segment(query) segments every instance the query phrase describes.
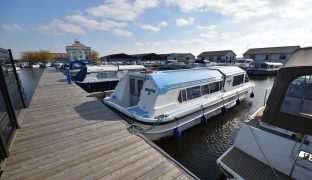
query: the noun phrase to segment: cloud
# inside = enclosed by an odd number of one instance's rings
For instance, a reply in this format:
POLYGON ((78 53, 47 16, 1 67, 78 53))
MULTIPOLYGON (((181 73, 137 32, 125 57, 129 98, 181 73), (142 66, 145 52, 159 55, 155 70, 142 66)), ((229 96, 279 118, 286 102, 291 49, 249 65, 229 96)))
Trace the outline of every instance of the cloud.
POLYGON ((132 32, 121 29, 114 29, 113 32, 113 34, 118 35, 118 36, 129 37, 133 36, 133 33, 132 32))
POLYGON ((88 33, 82 28, 81 27, 74 24, 69 23, 58 19, 54 19, 49 25, 44 25, 39 27, 39 32, 45 35, 62 35, 62 32, 72 33, 77 34, 84 35, 88 33))
POLYGON ((156 32, 160 31, 161 28, 164 27, 168 26, 168 23, 166 21, 162 21, 156 26, 148 24, 145 24, 141 25, 141 28, 148 31, 156 32))
POLYGON ((274 1, 268 0, 256 0, 252 1, 240 0, 217 0, 213 1, 209 0, 191 0, 193 1, 185 0, 178 0, 180 1, 172 0, 166 0, 167 4, 170 5, 179 7, 181 11, 186 12, 197 12, 199 11, 204 12, 206 11, 215 12, 222 15, 232 17, 235 21, 239 21, 248 20, 252 18, 274 15, 280 17, 296 18, 311 17, 312 13, 312 1, 306 0, 302 0, 299 2, 294 3, 293 1, 281 0, 274 1))
POLYGON ((109 0, 102 5, 101 5, 87 9, 86 11, 92 15, 95 16, 105 18, 118 20, 125 21, 130 21, 134 20, 139 16, 144 13, 146 9, 157 7, 159 3, 157 0, 139 0, 131 1, 131 2, 127 0, 109 0))
POLYGON ((143 46, 144 44, 140 42, 135 42, 134 44, 137 46, 143 46))
POLYGON ((20 31, 23 29, 21 27, 16 24, 2 24, 1 27, 6 30, 15 31, 20 31))
POLYGON ((216 30, 216 26, 215 25, 203 26, 199 25, 195 28, 201 32, 200 36, 202 37, 211 38, 215 37, 218 33, 216 30))
POLYGON ((105 20, 105 19, 99 22, 93 19, 88 18, 82 15, 76 14, 77 15, 66 16, 65 19, 69 21, 74 23, 78 23, 79 25, 89 29, 100 30, 107 30, 114 27, 118 27, 119 28, 127 26, 127 23, 122 22, 118 22, 110 20, 105 20))
POLYGON ((176 20, 176 25, 179 26, 185 26, 193 24, 195 20, 195 19, 191 17, 186 19, 181 18, 176 20))

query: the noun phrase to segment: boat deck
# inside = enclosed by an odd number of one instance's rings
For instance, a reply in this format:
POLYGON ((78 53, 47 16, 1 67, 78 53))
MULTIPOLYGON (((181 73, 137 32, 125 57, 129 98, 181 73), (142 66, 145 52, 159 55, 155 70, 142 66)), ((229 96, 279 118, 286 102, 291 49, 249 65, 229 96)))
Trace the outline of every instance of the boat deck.
POLYGON ((90 96, 75 84, 68 85, 63 74, 50 69, 44 71, 38 85, 29 108, 24 111, 20 129, 17 131, 16 136, 10 148, 10 155, 5 161, 2 179, 105 179, 173 179, 177 178, 182 179, 192 179, 197 178, 186 170, 147 140, 137 135, 131 134, 127 131, 127 124, 122 119, 93 97, 90 96))
POLYGON ((228 153, 228 154, 221 159, 221 162, 245 179, 261 180, 268 179, 286 180, 291 179, 291 178, 276 170, 263 163, 235 147, 233 147, 228 153))

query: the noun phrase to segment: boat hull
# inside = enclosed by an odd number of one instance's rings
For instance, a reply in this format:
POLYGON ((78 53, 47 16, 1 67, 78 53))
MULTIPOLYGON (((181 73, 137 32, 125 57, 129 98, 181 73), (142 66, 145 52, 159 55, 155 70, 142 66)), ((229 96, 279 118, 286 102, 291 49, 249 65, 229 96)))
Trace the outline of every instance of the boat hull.
MULTIPOLYGON (((104 103, 113 108, 113 110, 125 118, 126 121, 131 124, 141 128, 144 131, 140 130, 139 131, 151 140, 155 141, 167 138, 172 136, 176 136, 180 133, 198 124, 203 123, 207 123, 202 121, 201 117, 202 117, 204 113, 208 123, 210 118, 219 114, 222 113, 222 109, 223 105, 228 109, 236 105, 237 95, 224 99, 224 103, 220 101, 207 107, 203 110, 200 110, 192 113, 180 118, 176 118, 175 120, 168 122, 170 123, 165 122, 155 126, 151 129, 150 129, 154 124, 146 124, 145 122, 138 120, 133 117, 131 117, 123 111, 115 107, 111 104, 104 101, 104 103)), ((240 100, 245 99, 246 95, 252 90, 247 90, 239 94, 240 100)))
POLYGON ((250 75, 276 75, 278 70, 271 70, 267 71, 269 70, 254 69, 247 69, 247 74, 250 75))
POLYGON ((115 80, 113 81, 94 82, 74 82, 88 93, 95 92, 106 91, 110 90, 114 90, 117 85, 119 81, 120 80, 115 80))

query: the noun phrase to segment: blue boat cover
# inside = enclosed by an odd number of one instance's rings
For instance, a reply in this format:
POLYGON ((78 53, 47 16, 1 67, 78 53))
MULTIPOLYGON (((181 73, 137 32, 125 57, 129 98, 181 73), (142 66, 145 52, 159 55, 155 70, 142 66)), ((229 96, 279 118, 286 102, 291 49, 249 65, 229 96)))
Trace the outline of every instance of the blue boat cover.
POLYGON ((159 90, 158 94, 163 94, 167 92, 168 90, 173 89, 181 88, 204 83, 218 80, 222 80, 224 79, 224 75, 226 76, 230 75, 234 73, 244 73, 244 70, 234 66, 214 66, 216 67, 206 68, 200 68, 188 69, 168 71, 164 71, 149 75, 155 82, 158 86, 159 90))

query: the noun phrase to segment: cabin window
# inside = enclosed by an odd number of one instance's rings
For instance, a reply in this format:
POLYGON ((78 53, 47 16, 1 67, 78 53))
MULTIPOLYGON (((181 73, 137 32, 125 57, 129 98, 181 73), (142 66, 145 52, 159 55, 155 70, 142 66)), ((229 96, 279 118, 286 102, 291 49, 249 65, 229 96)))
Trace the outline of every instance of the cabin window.
POLYGON ((97 76, 98 79, 115 78, 116 78, 116 72, 104 72, 102 73, 98 73, 97 76))
POLYGON ((178 101, 181 103, 185 101, 186 101, 186 92, 184 88, 182 91, 181 89, 178 99, 178 101))
POLYGON ((189 100, 197 98, 201 96, 201 91, 200 86, 194 86, 196 87, 188 88, 186 89, 187 93, 187 100, 189 100))
POLYGON ((136 96, 134 95, 136 95, 135 92, 135 79, 130 78, 130 95, 136 96))
POLYGON ((242 84, 244 81, 244 74, 240 74, 242 75, 234 76, 233 81, 233 86, 236 86, 242 84))
POLYGON ((216 92, 220 90, 220 82, 213 82, 215 83, 210 83, 209 85, 210 93, 212 93, 216 92))
POLYGON ((138 96, 140 96, 141 90, 143 86, 143 80, 138 80, 138 96))
POLYGON ((305 75, 307 76, 302 76, 296 79, 289 85, 280 110, 285 113, 293 115, 300 116, 305 118, 312 119, 312 75, 305 75))
POLYGON ((201 94, 204 95, 209 94, 209 85, 208 84, 206 85, 201 86, 201 94))
POLYGON ((270 65, 269 68, 272 69, 274 68, 274 65, 270 65))

